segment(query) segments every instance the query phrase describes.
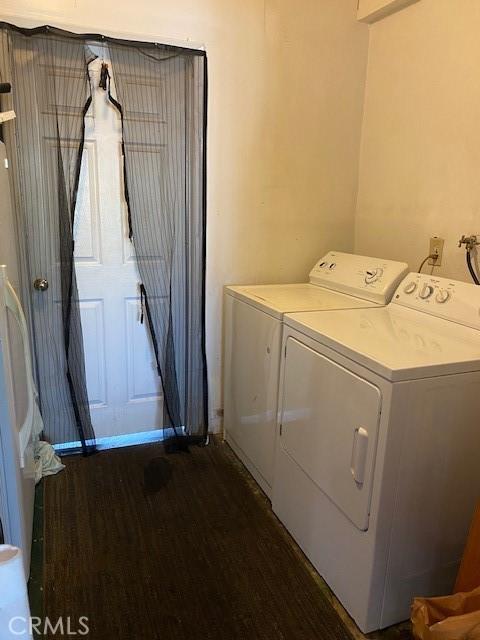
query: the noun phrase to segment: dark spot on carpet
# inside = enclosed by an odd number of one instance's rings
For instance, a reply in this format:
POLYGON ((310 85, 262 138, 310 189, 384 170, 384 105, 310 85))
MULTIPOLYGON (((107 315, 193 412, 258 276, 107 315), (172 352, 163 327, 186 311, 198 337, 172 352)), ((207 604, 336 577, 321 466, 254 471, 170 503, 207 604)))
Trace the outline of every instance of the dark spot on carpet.
POLYGON ((147 493, 155 493, 159 491, 168 484, 172 474, 172 467, 169 461, 164 457, 158 457, 150 460, 144 468, 144 488, 147 493))

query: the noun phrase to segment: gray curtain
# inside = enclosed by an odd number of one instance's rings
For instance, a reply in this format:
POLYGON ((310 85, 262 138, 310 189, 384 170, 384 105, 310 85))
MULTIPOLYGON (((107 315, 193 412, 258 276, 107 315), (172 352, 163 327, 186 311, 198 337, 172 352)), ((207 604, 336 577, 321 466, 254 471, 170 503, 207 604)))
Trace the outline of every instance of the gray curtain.
POLYGON ((85 450, 94 442, 86 388, 82 333, 73 259, 74 244, 72 234, 84 136, 84 118, 91 98, 87 64, 93 59, 89 45, 108 46, 113 68, 103 67, 101 86, 107 91, 122 120, 125 199, 128 206, 130 232, 139 268, 144 321, 148 324, 163 390, 164 426, 173 428, 175 447, 185 447, 192 442, 205 442, 208 430, 208 402, 205 345, 206 117, 207 73, 205 52, 153 44, 121 41, 94 35, 77 35, 46 27, 26 31, 3 23, 2 42, 1 81, 12 81, 17 118, 10 142, 12 155, 16 150, 14 185, 19 233, 25 235, 23 252, 26 290, 31 301, 31 313, 41 405, 47 437, 56 443, 80 439, 85 450), (36 277, 48 277, 50 288, 42 293, 31 290, 31 284, 36 277))
POLYGON ((73 224, 84 136, 84 116, 90 101, 87 50, 83 43, 60 35, 33 31, 27 35, 18 30, 3 26, 2 31, 2 80, 13 84, 12 104, 17 116, 7 135, 7 150, 13 161, 12 178, 18 233, 21 237, 24 293, 29 296, 38 388, 46 438, 53 442, 80 441, 85 451, 94 446, 94 434, 91 422, 86 387, 82 332, 73 258, 73 224), (32 284, 36 278, 46 278, 49 284, 47 291, 33 290, 32 284))
POLYGON ((207 434, 208 408, 204 336, 205 240, 204 136, 205 130, 206 58, 194 52, 169 50, 161 47, 129 47, 109 42, 112 65, 112 87, 108 86, 112 100, 122 114, 126 197, 130 210, 131 234, 142 284, 145 308, 145 319, 149 325, 157 357, 157 366, 164 392, 164 424, 174 429, 176 445, 186 444, 193 439, 203 440, 207 434))

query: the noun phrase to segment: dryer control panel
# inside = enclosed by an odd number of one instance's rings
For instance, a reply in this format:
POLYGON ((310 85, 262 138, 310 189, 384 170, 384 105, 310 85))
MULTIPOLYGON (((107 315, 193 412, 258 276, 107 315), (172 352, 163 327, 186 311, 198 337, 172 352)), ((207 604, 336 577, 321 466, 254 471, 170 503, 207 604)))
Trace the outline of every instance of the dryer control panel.
POLYGON ((333 251, 331 251, 318 261, 310 273, 310 283, 380 304, 388 304, 399 283, 408 271, 408 267, 406 263, 333 251))
POLYGON ((480 330, 480 286, 469 283, 417 273, 410 273, 402 282, 395 293, 392 302, 454 322, 475 328, 480 330))

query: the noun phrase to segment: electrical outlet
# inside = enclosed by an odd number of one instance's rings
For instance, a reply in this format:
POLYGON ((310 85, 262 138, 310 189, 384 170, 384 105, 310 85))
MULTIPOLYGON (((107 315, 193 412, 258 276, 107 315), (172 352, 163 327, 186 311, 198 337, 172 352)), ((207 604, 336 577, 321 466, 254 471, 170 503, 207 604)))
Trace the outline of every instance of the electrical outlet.
POLYGON ((430 240, 430 244, 429 255, 436 255, 439 257, 436 259, 429 259, 428 264, 432 266, 441 266, 442 262, 444 243, 444 239, 437 237, 431 237, 430 240))

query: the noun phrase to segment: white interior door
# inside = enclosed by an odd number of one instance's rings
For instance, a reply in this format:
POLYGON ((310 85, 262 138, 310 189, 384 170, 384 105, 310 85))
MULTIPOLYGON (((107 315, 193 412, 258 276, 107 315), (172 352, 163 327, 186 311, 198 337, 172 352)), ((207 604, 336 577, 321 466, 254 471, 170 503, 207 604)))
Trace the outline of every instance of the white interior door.
POLYGON ((121 121, 117 110, 108 100, 107 92, 98 87, 102 61, 108 62, 103 51, 99 50, 99 58, 90 65, 93 81, 93 101, 86 118, 85 146, 81 172, 75 221, 75 264, 80 302, 85 354, 87 384, 92 420, 97 437, 134 433, 161 428, 163 415, 161 384, 157 374, 154 354, 146 324, 140 324, 139 278, 133 247, 128 237, 127 211, 123 190, 121 143, 121 121))

